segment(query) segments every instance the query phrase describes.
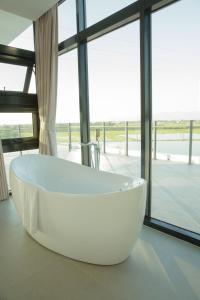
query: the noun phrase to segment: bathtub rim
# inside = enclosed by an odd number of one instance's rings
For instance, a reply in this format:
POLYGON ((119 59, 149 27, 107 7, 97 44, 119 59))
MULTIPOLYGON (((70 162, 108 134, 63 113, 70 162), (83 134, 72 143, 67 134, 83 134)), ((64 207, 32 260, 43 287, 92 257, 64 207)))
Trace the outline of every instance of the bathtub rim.
MULTIPOLYGON (((109 192, 89 193, 71 193, 55 191, 50 190, 41 185, 37 183, 34 183, 23 177, 23 178, 18 175, 12 167, 13 163, 17 160, 23 159, 22 158, 22 156, 13 159, 10 164, 9 171, 9 176, 11 181, 11 172, 13 172, 16 178, 22 182, 37 188, 42 192, 46 192, 52 194, 63 195, 76 198, 79 197, 79 198, 98 197, 100 195, 104 196, 109 195, 128 192, 135 189, 147 184, 147 182, 145 179, 138 177, 134 179, 134 178, 124 175, 112 173, 106 171, 96 170, 94 171, 116 176, 124 177, 124 179, 128 179, 131 180, 132 185, 135 181, 135 185, 127 187, 127 189, 113 191, 109 192)), ((92 168, 81 164, 56 157, 56 156, 45 155, 43 156, 48 157, 49 157, 56 160, 60 160, 71 163, 72 164, 78 165, 80 167, 92 169, 92 168)), ((36 157, 37 156, 42 157, 43 155, 43 154, 26 154, 26 156, 32 156, 36 157)))

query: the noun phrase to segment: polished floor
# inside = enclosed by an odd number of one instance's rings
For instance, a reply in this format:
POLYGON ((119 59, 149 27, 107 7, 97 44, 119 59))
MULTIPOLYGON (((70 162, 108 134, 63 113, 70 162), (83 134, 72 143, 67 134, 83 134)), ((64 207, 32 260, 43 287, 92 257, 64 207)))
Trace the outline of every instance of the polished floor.
POLYGON ((52 252, 35 242, 25 231, 22 226, 11 199, 0 202, 0 300, 7 300, 76 300, 170 300, 195 300, 200 299, 200 248, 194 246, 149 228, 144 227, 135 248, 128 259, 124 263, 114 266, 101 266, 91 265, 75 261, 52 252))

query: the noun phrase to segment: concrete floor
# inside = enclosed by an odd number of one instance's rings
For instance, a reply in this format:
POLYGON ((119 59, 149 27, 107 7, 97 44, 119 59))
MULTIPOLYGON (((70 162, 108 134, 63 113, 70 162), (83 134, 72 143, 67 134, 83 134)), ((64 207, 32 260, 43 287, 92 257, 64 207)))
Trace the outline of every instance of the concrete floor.
POLYGON ((13 204, 11 200, 7 200, 0 203, 0 300, 7 300, 74 300, 145 300, 195 300, 200 299, 200 249, 192 245, 177 239, 171 237, 149 228, 144 227, 140 237, 133 251, 129 257, 124 263, 114 266, 107 267, 92 265, 75 261, 52 252, 37 243, 27 234, 22 226, 13 204))

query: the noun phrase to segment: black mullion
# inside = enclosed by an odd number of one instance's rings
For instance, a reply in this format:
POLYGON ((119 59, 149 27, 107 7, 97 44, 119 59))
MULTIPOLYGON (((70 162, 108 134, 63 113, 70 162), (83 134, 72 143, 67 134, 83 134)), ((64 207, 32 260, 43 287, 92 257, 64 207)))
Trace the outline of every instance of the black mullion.
POLYGON ((144 224, 145 225, 165 233, 167 234, 183 240, 191 243, 197 246, 200 246, 200 235, 196 233, 185 229, 163 221, 153 218, 145 217, 144 224))
MULTIPOLYGON (((78 42, 78 62, 79 84, 79 98, 80 120, 80 126, 81 144, 87 144, 90 140, 90 127, 89 104, 89 98, 88 75, 88 63, 87 50, 87 46, 86 42, 78 42)), ((78 32, 85 29, 86 25, 85 0, 76 0, 77 18, 77 28, 78 32)), ((90 158, 90 151, 89 146, 81 146, 82 162, 85 165, 90 166, 91 163, 90 158)))
POLYGON ((24 93, 28 93, 31 80, 31 78, 33 70, 33 65, 28 67, 27 68, 25 79, 23 91, 24 93))
POLYGON ((140 18, 140 45, 141 67, 141 175, 147 182, 147 197, 146 214, 149 218, 151 215, 151 169, 152 159, 151 155, 152 149, 151 145, 152 141, 152 86, 152 70, 151 66, 152 62, 151 53, 151 14, 150 9, 146 10, 142 8, 140 18))

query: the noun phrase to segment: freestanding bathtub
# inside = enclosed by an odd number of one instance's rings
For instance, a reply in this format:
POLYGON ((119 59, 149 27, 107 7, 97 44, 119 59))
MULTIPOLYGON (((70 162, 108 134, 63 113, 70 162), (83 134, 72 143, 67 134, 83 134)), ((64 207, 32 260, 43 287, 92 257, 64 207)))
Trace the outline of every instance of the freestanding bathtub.
POLYGON ((27 231, 34 239, 44 246, 58 253, 74 259, 90 263, 106 265, 118 264, 127 258, 135 243, 142 227, 145 209, 146 187, 145 181, 141 179, 134 180, 128 177, 99 171, 71 162, 53 157, 44 155, 25 155, 13 160, 10 167, 10 180, 13 198, 18 212, 27 231))

